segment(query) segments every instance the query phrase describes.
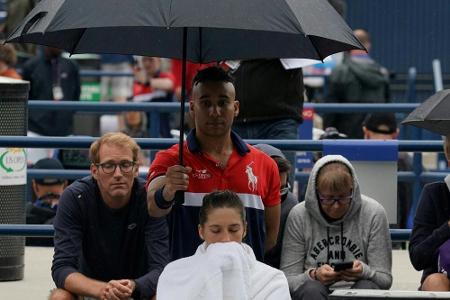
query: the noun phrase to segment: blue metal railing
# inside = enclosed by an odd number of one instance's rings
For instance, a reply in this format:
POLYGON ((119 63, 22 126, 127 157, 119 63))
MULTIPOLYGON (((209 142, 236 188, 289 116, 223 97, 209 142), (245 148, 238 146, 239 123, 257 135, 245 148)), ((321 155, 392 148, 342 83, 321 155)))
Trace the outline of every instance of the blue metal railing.
MULTIPOLYGON (((0 147, 13 147, 36 148, 58 148, 81 149, 89 148, 91 143, 97 138, 93 137, 81 137, 77 136, 69 137, 36 137, 14 136, 0 136, 0 147)), ((323 151, 324 140, 272 140, 250 139, 245 141, 251 144, 264 143, 272 145, 282 150, 299 151, 323 151)), ((443 142, 435 140, 425 140, 423 141, 398 141, 398 151, 415 152, 419 151, 424 152, 443 152, 443 142)), ((135 138, 136 141, 142 149, 164 149, 176 144, 179 140, 166 138, 135 138)))
MULTIPOLYGON (((74 101, 35 101, 31 100, 28 104, 29 109, 38 110, 70 110, 94 112, 113 112, 132 111, 137 110, 150 112, 159 116, 159 112, 176 112, 180 110, 179 103, 118 103, 104 102, 98 103, 74 101)), ((0 147, 48 148, 66 148, 75 149, 88 148, 95 138, 91 137, 34 137, 12 136, 0 136, 0 147)), ((389 112, 387 111, 406 113, 417 107, 417 103, 366 104, 357 103, 305 103, 305 108, 312 108, 317 112, 389 112)), ((399 181, 414 182, 416 193, 413 200, 418 198, 421 183, 441 179, 447 174, 435 172, 422 172, 421 154, 415 153, 415 167, 413 172, 399 172, 399 181)), ((323 146, 322 141, 298 140, 247 140, 250 144, 261 143, 268 143, 283 150, 302 151, 321 151, 323 146)), ((418 152, 442 152, 442 141, 418 141, 399 141, 399 151, 418 152)), ((164 149, 178 142, 174 139, 168 139, 155 138, 151 139, 135 139, 143 149, 164 149)), ((67 170, 65 175, 59 174, 64 178, 73 179, 88 175, 89 171, 67 170)), ((42 171, 49 175, 48 171, 42 170, 29 170, 28 177, 33 178, 43 176, 42 171)), ((296 172, 296 178, 300 181, 306 181, 310 174, 303 172, 296 172)), ((159 128, 152 128, 152 135, 157 136, 154 132, 159 132, 159 128)), ((140 176, 146 176, 142 172, 140 176)))
MULTIPOLYGON (((76 101, 63 101, 41 100, 28 100, 28 108, 32 110, 71 110, 97 112, 111 112, 132 111, 136 110, 147 111, 176 112, 180 112, 180 103, 174 102, 144 102, 146 103, 130 102, 119 103, 113 102, 98 102, 76 101)), ((305 103, 304 108, 313 108, 316 112, 323 113, 366 112, 387 112, 408 113, 417 107, 419 103, 364 103, 305 103)))
MULTIPOLYGON (((40 179, 50 177, 72 180, 78 179, 90 175, 90 170, 65 170, 43 169, 27 169, 27 179, 40 179)), ((436 181, 441 180, 448 174, 443 172, 422 172, 420 175, 420 181, 424 183, 436 181)), ((398 172, 398 181, 403 182, 414 182, 417 176, 414 172, 401 171, 403 172, 398 172)), ((308 181, 310 173, 308 172, 295 172, 295 179, 301 183, 305 183, 308 181)), ((139 176, 145 178, 147 175, 147 171, 143 171, 139 173, 139 176)))
POLYGON ((23 224, 0 224, 0 236, 16 236, 39 237, 53 237, 54 233, 54 229, 53 225, 45 225, 23 224))
MULTIPOLYGON (((54 229, 53 225, 41 225, 19 224, 0 224, 0 236, 18 236, 49 237, 53 237, 54 233, 54 229)), ((391 239, 395 241, 408 241, 411 233, 411 229, 390 229, 391 239)))
MULTIPOLYGON (((113 71, 93 70, 80 70, 80 76, 83 77, 104 77, 102 76, 109 77, 134 77, 134 73, 133 72, 113 71)), ((322 77, 327 80, 328 76, 329 75, 323 74, 318 74, 312 75, 308 74, 304 74, 303 77, 308 78, 308 77, 312 77, 316 78, 318 77, 322 77)), ((21 70, 17 70, 20 71, 21 73, 21 70)))
MULTIPOLYGON (((0 147, 48 148, 88 148, 95 138, 91 137, 33 137, 11 136, 0 137, 0 147)), ((323 147, 324 141, 296 140, 247 140, 250 144, 267 143, 284 150, 303 151, 321 151, 323 147)), ((443 173, 436 173, 430 172, 421 174, 421 166, 419 170, 414 170, 414 172, 401 172, 399 175, 399 181, 410 181, 414 182, 414 193, 411 212, 415 212, 421 188, 421 183, 433 180, 440 180, 446 175, 443 173)), ((398 141, 399 147, 399 151, 420 151, 437 152, 442 151, 443 145, 443 141, 398 141)), ((176 143, 176 139, 135 139, 143 149, 156 149, 167 148, 176 143)), ((67 173, 67 178, 73 179, 72 176, 78 177, 88 175, 88 172, 76 171, 67 171, 73 174, 67 173)), ((306 182, 308 178, 308 173, 300 172, 296 172, 296 178, 301 182, 306 182)), ((49 174, 53 171, 43 171, 39 174, 40 170, 30 170, 31 174, 35 173, 37 175, 49 174)), ((412 224, 412 217, 415 213, 410 213, 409 228, 412 224)), ((145 177, 145 174, 140 175, 145 177)))

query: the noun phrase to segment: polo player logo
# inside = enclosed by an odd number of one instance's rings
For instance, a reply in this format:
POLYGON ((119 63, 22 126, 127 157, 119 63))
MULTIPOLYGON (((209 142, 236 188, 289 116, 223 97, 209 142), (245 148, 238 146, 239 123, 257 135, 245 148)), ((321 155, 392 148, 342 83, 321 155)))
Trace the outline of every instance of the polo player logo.
POLYGON ((247 173, 248 179, 248 188, 253 192, 255 192, 257 189, 258 178, 254 175, 253 170, 251 166, 254 162, 252 162, 246 166, 246 168, 245 172, 247 173))

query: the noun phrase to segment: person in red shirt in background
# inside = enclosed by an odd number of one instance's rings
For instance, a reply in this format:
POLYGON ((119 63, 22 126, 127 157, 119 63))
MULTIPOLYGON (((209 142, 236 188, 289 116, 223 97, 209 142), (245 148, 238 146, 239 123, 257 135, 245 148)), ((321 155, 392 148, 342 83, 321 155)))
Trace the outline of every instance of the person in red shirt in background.
MULTIPOLYGON (((186 89, 186 99, 189 99, 191 94, 192 88, 192 82, 194 78, 198 71, 202 70, 208 67, 216 65, 216 63, 212 63, 204 64, 188 62, 186 64, 186 75, 185 79, 186 83, 185 85, 186 89)), ((181 101, 182 79, 182 60, 176 59, 171 59, 171 71, 175 78, 175 98, 177 101, 181 101)), ((185 113, 185 124, 186 128, 191 129, 195 127, 193 120, 190 118, 189 113, 185 113)))
MULTIPOLYGON (((135 80, 133 86, 133 101, 138 102, 173 102, 173 94, 175 86, 175 78, 171 72, 161 72, 161 58, 155 57, 138 57, 137 62, 137 66, 135 72, 135 80)), ((171 137, 170 132, 171 127, 170 124, 170 115, 167 113, 160 113, 160 137, 166 138, 171 137)), ((150 115, 148 115, 148 119, 150 120, 150 115)))
MULTIPOLYGON (((197 72, 210 66, 216 65, 215 63, 203 64, 188 62, 186 64, 186 97, 188 98, 191 92, 192 88, 192 81, 197 72)), ((182 74, 182 60, 176 59, 171 59, 171 71, 174 76, 175 80, 175 90, 174 88, 175 95, 175 99, 181 102, 181 96, 182 74)))
POLYGON ((17 57, 16 52, 14 48, 11 44, 0 44, 0 76, 8 77, 16 79, 21 79, 21 76, 16 72, 17 71, 13 68, 17 61, 17 57))

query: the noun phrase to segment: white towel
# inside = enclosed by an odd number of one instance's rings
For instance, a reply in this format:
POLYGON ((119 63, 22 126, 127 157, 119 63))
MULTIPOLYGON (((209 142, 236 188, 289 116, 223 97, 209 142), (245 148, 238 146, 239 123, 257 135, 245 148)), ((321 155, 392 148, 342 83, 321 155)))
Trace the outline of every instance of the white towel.
POLYGON ((183 299, 190 300, 210 300, 228 300, 273 299, 279 300, 290 299, 287 281, 282 272, 257 261, 252 250, 248 245, 232 242, 228 243, 216 243, 208 246, 201 244, 193 256, 175 261, 167 265, 159 279, 157 291, 157 300, 163 300, 183 299))

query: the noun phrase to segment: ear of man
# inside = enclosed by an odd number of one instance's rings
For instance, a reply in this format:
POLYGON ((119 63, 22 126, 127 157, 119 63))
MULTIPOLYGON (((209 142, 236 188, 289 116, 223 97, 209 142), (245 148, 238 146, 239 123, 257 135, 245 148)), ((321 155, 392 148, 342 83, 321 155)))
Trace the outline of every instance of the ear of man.
POLYGON ((99 179, 97 178, 98 176, 98 170, 97 166, 93 165, 95 164, 93 162, 90 166, 90 171, 92 176, 95 180, 99 179))

